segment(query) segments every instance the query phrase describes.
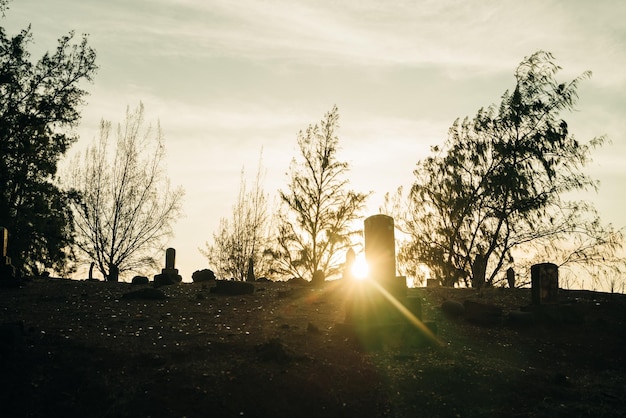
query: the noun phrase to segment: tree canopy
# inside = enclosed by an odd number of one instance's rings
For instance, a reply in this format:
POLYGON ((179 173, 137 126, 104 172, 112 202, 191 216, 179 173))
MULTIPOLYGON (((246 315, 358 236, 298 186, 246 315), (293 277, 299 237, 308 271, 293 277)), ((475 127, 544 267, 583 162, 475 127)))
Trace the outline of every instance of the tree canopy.
POLYGON ((338 127, 339 115, 338 109, 335 105, 318 124, 311 125, 304 131, 299 132, 297 141, 300 152, 299 159, 294 158, 290 167, 288 189, 279 191, 282 209, 279 213, 279 227, 277 245, 274 255, 279 265, 278 272, 310 280, 319 269, 327 278, 339 272, 338 254, 343 253, 350 244, 353 236, 359 232, 353 229, 353 224, 359 215, 369 194, 359 193, 349 189, 349 182, 346 176, 349 170, 349 164, 338 160, 339 140, 336 131, 338 127))
MULTIPOLYGON (((600 249, 607 254, 618 247, 619 235, 609 227, 602 227, 591 205, 583 202, 570 202, 565 199, 568 192, 591 189, 598 185, 581 170, 590 160, 591 151, 604 142, 603 136, 582 143, 569 132, 567 123, 561 116, 562 112, 574 110, 579 83, 591 75, 589 71, 568 82, 557 81, 556 76, 560 68, 549 53, 540 51, 522 60, 515 72, 516 83, 513 91, 504 93, 500 104, 480 109, 475 117, 455 120, 443 147, 432 147, 434 155, 418 162, 409 198, 409 208, 401 215, 401 227, 412 239, 401 249, 400 256, 404 262, 427 265, 445 284, 452 285, 460 280, 479 286, 483 284, 491 285, 502 278, 498 274, 515 263, 514 252, 523 249, 531 254, 545 253, 540 247, 553 247, 567 237, 585 237, 587 255, 577 258, 582 263, 594 262, 592 254, 600 249)), ((582 250, 569 246, 569 253, 582 250)), ((564 261, 569 258, 563 253, 560 258, 564 261)))
POLYGON ((36 62, 32 62, 28 49, 32 41, 30 28, 25 29, 15 36, 8 36, 4 28, 0 27, 0 156, 0 225, 7 227, 10 234, 8 251, 14 265, 24 272, 36 274, 43 268, 54 268, 59 271, 63 271, 73 243, 72 221, 69 203, 73 193, 60 189, 55 182, 59 160, 77 138, 71 129, 76 126, 80 118, 79 109, 87 92, 80 86, 83 81, 91 82, 96 71, 96 52, 88 45, 86 36, 76 43, 73 32, 60 38, 55 52, 46 54, 36 62))

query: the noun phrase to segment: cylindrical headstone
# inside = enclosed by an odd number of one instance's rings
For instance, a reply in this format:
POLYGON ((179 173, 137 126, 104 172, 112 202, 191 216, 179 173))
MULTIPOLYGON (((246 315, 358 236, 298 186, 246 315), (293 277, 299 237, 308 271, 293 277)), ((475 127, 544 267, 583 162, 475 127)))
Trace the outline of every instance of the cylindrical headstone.
POLYGON ((176 252, 174 248, 167 248, 166 251, 166 255, 165 268, 168 269, 174 269, 175 267, 175 256, 176 252))
POLYGON ((364 222, 364 243, 365 257, 368 265, 371 278, 378 281, 385 282, 394 279, 396 275, 395 250, 394 221, 392 217, 380 214, 366 218, 364 222))
POLYGON ((544 303, 554 303, 558 302, 558 265, 551 263, 542 263, 531 266, 531 293, 532 303, 536 305, 544 303))

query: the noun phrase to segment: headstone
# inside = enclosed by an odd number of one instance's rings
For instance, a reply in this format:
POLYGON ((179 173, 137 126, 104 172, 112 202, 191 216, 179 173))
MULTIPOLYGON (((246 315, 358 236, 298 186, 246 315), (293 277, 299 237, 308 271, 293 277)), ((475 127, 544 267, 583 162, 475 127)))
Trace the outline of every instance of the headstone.
POLYGON ((167 248, 166 253, 165 268, 161 270, 161 274, 154 275, 154 286, 157 287, 165 285, 170 285, 182 282, 182 278, 179 274, 178 271, 175 267, 175 248, 167 248))
POLYGON ((316 287, 323 286, 323 285, 325 281, 325 275, 323 271, 321 270, 316 270, 313 275, 312 277, 311 284, 316 287))
POLYGON ((8 231, 5 227, 0 227, 0 286, 5 286, 9 287, 16 286, 18 283, 16 271, 15 267, 11 263, 10 257, 8 255, 8 231))
POLYGON ((487 260, 480 250, 475 257, 474 261, 472 265, 472 284, 474 288, 480 289, 484 286, 485 282, 486 268, 487 260))
POLYGON ((406 295, 406 278, 403 276, 396 276, 395 247, 394 224, 393 218, 386 215, 380 214, 368 217, 364 222, 364 244, 365 256, 369 269, 369 278, 373 279, 394 296, 398 297, 406 295))
POLYGON ((109 266, 109 270, 108 281, 113 282, 118 282, 119 280, 119 269, 116 264, 110 263, 109 266))
POLYGON ((192 275, 192 281, 195 282, 206 282, 215 281, 216 279, 215 273, 212 270, 208 269, 202 269, 204 270, 199 270, 195 271, 192 275))
POLYGON ((441 285, 440 280, 436 279, 427 279, 427 287, 438 287, 441 285))
MULTIPOLYGON (((353 282, 345 287, 349 290, 346 305, 346 317, 344 327, 349 336, 356 339, 365 348, 389 347, 422 344, 428 341, 436 341, 431 327, 422 319, 421 298, 407 295, 406 277, 396 275, 394 219, 386 215, 375 215, 364 220, 364 242, 365 256, 369 269, 369 274, 366 280, 353 282)), ((346 265, 351 260, 347 257, 346 265)))
POLYGON ((175 270, 175 249, 173 248, 170 248, 166 249, 166 254, 165 269, 168 270, 175 270))
POLYGON ((256 278, 255 279, 254 268, 253 258, 249 258, 248 268, 247 270, 246 281, 250 282, 254 282, 256 278))
POLYGON ((558 303, 558 265, 551 263, 542 263, 531 266, 531 297, 533 305, 549 304, 558 303))
POLYGON ((506 272, 506 276, 507 282, 509 286, 511 289, 515 288, 515 280, 516 280, 515 276, 515 272, 513 268, 511 267, 509 267, 506 272))
POLYGON ((5 227, 0 227, 0 247, 2 260, 1 261, 5 264, 10 264, 10 260, 7 260, 8 242, 8 231, 5 227))
POLYGON ((132 278, 131 283, 133 285, 145 285, 149 284, 149 280, 148 277, 144 276, 137 275, 132 278))
POLYGON ((342 272, 342 278, 349 280, 354 278, 354 275, 352 271, 356 258, 355 251, 350 247, 346 253, 345 261, 342 272))

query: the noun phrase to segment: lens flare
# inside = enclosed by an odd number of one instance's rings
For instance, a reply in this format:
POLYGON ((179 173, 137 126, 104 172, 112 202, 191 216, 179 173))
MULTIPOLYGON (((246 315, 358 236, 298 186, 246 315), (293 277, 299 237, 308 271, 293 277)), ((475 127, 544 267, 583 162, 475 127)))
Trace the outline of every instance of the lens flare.
POLYGON ((367 277, 369 272, 369 268, 364 256, 364 254, 359 254, 356 258, 354 263, 351 269, 351 272, 355 278, 359 280, 363 280, 367 277))

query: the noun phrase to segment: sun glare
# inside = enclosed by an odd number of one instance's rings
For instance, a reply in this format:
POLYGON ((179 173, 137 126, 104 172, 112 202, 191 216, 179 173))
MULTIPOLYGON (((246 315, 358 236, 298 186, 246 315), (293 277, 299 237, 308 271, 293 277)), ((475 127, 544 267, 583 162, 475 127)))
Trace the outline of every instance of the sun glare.
POLYGON ((369 272, 369 268, 365 259, 364 254, 361 253, 356 257, 353 265, 351 271, 355 278, 359 280, 362 280, 366 278, 369 272))

